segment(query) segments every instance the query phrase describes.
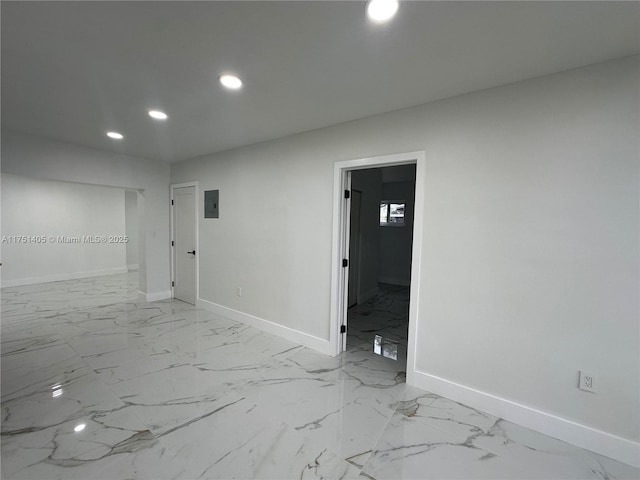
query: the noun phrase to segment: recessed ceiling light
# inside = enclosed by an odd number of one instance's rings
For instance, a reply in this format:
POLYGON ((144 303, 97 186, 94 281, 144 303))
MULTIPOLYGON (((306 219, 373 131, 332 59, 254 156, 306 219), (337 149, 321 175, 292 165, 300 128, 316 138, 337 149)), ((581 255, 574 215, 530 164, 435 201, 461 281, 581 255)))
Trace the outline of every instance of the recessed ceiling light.
POLYGON ((165 120, 168 118, 167 114, 161 111, 155 110, 152 110, 148 111, 149 116, 155 119, 160 120, 165 120))
POLYGON ((367 15, 373 22, 380 23, 390 20, 396 13, 399 7, 399 2, 396 0, 370 0, 367 7, 367 15))
POLYGON ((110 131, 106 133, 109 138, 120 140, 124 138, 125 137, 121 134, 117 132, 110 131))
POLYGON ((74 431, 77 432, 79 432, 85 429, 86 425, 87 424, 80 424, 75 427, 74 426, 74 431))
POLYGON ((227 88, 236 90, 241 88, 243 83, 241 79, 235 75, 229 74, 222 74, 219 78, 221 84, 227 88))

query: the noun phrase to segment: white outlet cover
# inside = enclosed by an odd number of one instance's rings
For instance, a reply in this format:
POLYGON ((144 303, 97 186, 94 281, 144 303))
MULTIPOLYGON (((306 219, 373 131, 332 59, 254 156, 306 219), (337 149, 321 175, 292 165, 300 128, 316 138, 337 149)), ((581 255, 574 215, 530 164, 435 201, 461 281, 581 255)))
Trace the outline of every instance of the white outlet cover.
POLYGON ((578 388, 582 390, 594 393, 596 392, 596 386, 595 377, 593 373, 585 371, 579 371, 579 383, 578 388))

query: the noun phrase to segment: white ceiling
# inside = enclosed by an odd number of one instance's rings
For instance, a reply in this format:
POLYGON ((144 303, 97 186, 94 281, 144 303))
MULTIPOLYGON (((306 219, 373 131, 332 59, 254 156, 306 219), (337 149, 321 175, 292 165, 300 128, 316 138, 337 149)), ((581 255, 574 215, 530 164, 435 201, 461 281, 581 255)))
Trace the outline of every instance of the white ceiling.
POLYGON ((364 2, 269 2, 1 2, 2 122, 4 127, 91 147, 166 161, 176 161, 457 95, 616 58, 640 53, 640 2, 402 2, 398 15, 386 26, 367 22, 364 2), (238 72, 246 84, 241 92, 227 92, 216 82, 219 74, 228 71, 238 72), (146 113, 150 107, 165 110, 170 118, 165 124, 152 121, 146 113), (106 130, 120 131, 127 137, 119 143, 105 137, 106 130))

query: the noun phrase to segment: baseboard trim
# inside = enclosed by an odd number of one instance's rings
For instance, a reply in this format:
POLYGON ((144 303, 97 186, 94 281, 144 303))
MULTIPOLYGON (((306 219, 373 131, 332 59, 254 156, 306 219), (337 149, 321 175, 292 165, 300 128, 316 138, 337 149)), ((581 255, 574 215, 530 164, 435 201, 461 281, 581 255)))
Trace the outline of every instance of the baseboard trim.
POLYGON ((116 267, 118 268, 103 269, 90 271, 56 274, 33 277, 11 280, 3 280, 1 284, 1 288, 9 287, 13 287, 36 284, 79 279, 116 274, 127 273, 127 267, 116 267))
POLYGON ((378 282, 380 283, 392 285, 409 287, 410 285, 410 280, 408 279, 389 277, 378 277, 378 282))
POLYGON ((147 293, 140 291, 138 291, 138 300, 142 302, 151 302, 163 300, 172 298, 172 294, 171 290, 166 290, 168 291, 164 291, 147 293))
POLYGON ((640 444, 539 410, 432 375, 414 370, 412 378, 415 386, 523 426, 580 447, 636 467, 640 469, 640 444))
POLYGON ((222 316, 251 326, 293 342, 304 346, 324 354, 331 355, 332 349, 329 341, 299 331, 249 314, 245 313, 199 298, 196 302, 197 306, 205 309, 222 316))

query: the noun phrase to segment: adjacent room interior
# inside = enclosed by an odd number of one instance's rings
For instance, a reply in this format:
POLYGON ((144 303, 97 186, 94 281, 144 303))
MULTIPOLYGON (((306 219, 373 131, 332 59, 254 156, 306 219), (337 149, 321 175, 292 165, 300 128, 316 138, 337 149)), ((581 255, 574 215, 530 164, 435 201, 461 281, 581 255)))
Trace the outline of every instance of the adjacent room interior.
POLYGON ((347 332, 347 349, 365 350, 395 362, 400 373, 406 370, 409 315, 415 186, 415 164, 351 171, 351 186, 347 332))
POLYGON ((40 284, 58 281, 96 277, 108 275, 118 275, 122 282, 120 294, 126 299, 136 299, 138 294, 139 240, 138 191, 113 187, 47 180, 22 176, 3 174, 2 179, 2 220, 3 232, 20 232, 20 235, 6 235, 3 244, 3 253, 2 288, 40 284))

